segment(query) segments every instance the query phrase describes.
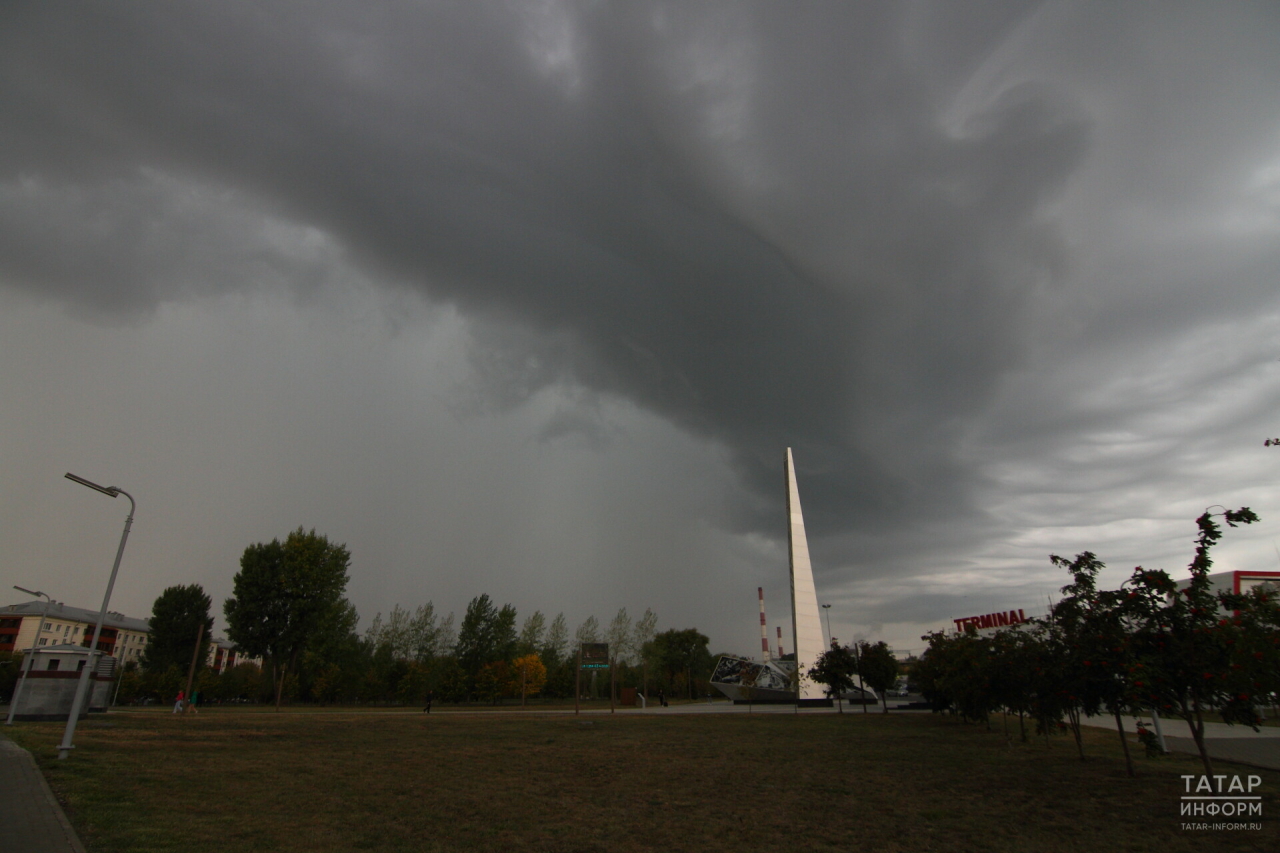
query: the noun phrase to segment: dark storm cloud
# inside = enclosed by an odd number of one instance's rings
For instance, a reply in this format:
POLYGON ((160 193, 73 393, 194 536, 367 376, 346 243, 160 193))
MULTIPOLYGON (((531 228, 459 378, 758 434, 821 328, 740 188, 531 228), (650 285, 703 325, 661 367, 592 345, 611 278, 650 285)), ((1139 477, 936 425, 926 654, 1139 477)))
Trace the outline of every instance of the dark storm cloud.
MULTIPOLYGON (((811 527, 847 556, 865 544, 859 535, 921 519, 976 537, 985 523, 971 496, 977 473, 958 448, 1007 375, 1025 365, 1031 300, 1060 281, 1071 264, 1050 210, 1092 151, 1098 132, 1093 106, 1061 72, 1011 78, 959 107, 964 82, 1037 31, 1026 4, 985 4, 962 16, 953 4, 377 4, 244 6, 10 4, 0 30, 5 151, 0 276, 11 284, 109 314, 192 293, 286 281, 304 287, 341 262, 456 305, 476 321, 477 360, 495 398, 515 403, 556 382, 626 399, 728 447, 752 494, 741 500, 739 525, 774 524, 782 447, 795 446, 811 527), (287 239, 270 241, 268 225, 288 231, 287 239)), ((1135 27, 1125 14, 1093 10, 1095 31, 1117 30, 1080 63, 1107 66, 1135 27)), ((591 423, 566 412, 546 434, 593 433, 591 423)), ((1139 68, 1135 85, 1155 85, 1139 68)))

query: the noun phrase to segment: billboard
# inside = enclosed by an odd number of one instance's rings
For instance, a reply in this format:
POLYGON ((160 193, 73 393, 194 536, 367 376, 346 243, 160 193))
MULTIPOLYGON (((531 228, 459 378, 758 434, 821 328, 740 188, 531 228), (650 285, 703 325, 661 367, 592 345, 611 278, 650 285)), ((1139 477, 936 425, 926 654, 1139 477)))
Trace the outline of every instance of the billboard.
POLYGON ((609 647, 607 643, 582 643, 580 651, 580 666, 584 669, 601 669, 609 667, 609 647))

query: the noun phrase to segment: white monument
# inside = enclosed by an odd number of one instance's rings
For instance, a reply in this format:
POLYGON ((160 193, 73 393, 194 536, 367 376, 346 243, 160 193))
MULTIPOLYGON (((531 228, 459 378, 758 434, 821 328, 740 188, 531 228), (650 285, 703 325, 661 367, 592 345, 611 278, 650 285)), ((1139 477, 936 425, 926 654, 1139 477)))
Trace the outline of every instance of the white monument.
POLYGON ((720 658, 711 678, 711 684, 735 702, 757 701, 770 702, 813 702, 817 704, 830 704, 822 686, 809 680, 806 674, 828 647, 824 639, 791 452, 788 447, 784 460, 787 488, 788 531, 794 660, 783 660, 782 635, 779 627, 778 658, 774 660, 769 653, 764 617, 763 590, 759 588, 763 662, 726 654, 720 658), (795 692, 796 673, 801 673, 798 697, 795 692))
MULTIPOLYGON (((791 585, 793 638, 792 642, 798 673, 807 673, 829 646, 824 640, 810 557, 799 498, 791 449, 787 448, 785 456, 791 585)), ((802 677, 799 700, 822 699, 826 696, 822 686, 802 677)))

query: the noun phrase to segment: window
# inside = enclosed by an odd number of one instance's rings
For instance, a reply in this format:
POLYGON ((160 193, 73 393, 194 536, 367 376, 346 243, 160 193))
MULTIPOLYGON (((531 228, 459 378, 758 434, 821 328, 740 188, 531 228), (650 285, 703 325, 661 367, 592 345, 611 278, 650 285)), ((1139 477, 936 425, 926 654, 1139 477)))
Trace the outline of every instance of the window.
POLYGON ((43 646, 47 644, 48 640, 48 638, 40 638, 39 643, 40 646, 43 646))
POLYGON ((77 668, 77 672, 82 672, 86 664, 86 661, 82 660, 83 661, 79 661, 77 668))
POLYGON ((48 662, 47 671, 55 671, 59 669, 60 663, 59 659, 53 659, 48 662))
POLYGON ((43 630, 51 630, 52 626, 50 622, 45 622, 43 626, 43 630))

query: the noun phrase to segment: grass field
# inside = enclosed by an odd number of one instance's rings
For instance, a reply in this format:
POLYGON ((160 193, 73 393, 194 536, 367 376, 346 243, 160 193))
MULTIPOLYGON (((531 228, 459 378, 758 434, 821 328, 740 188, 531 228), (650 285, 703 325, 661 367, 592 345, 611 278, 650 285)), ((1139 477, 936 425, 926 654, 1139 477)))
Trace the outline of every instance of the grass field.
POLYGON ((65 763, 53 759, 62 724, 19 724, 3 732, 33 752, 91 851, 601 851, 1048 851, 1272 851, 1280 849, 1280 774, 1223 764, 1216 771, 1263 776, 1263 831, 1182 831, 1180 774, 1202 772, 1190 757, 1138 758, 1139 779, 1126 777, 1115 733, 1087 729, 1089 761, 1080 762, 1067 738, 1010 744, 1001 732, 932 715, 677 715, 547 715, 325 711, 308 713, 207 709, 197 716, 179 717, 160 711, 119 712, 80 724, 75 755, 65 763))

